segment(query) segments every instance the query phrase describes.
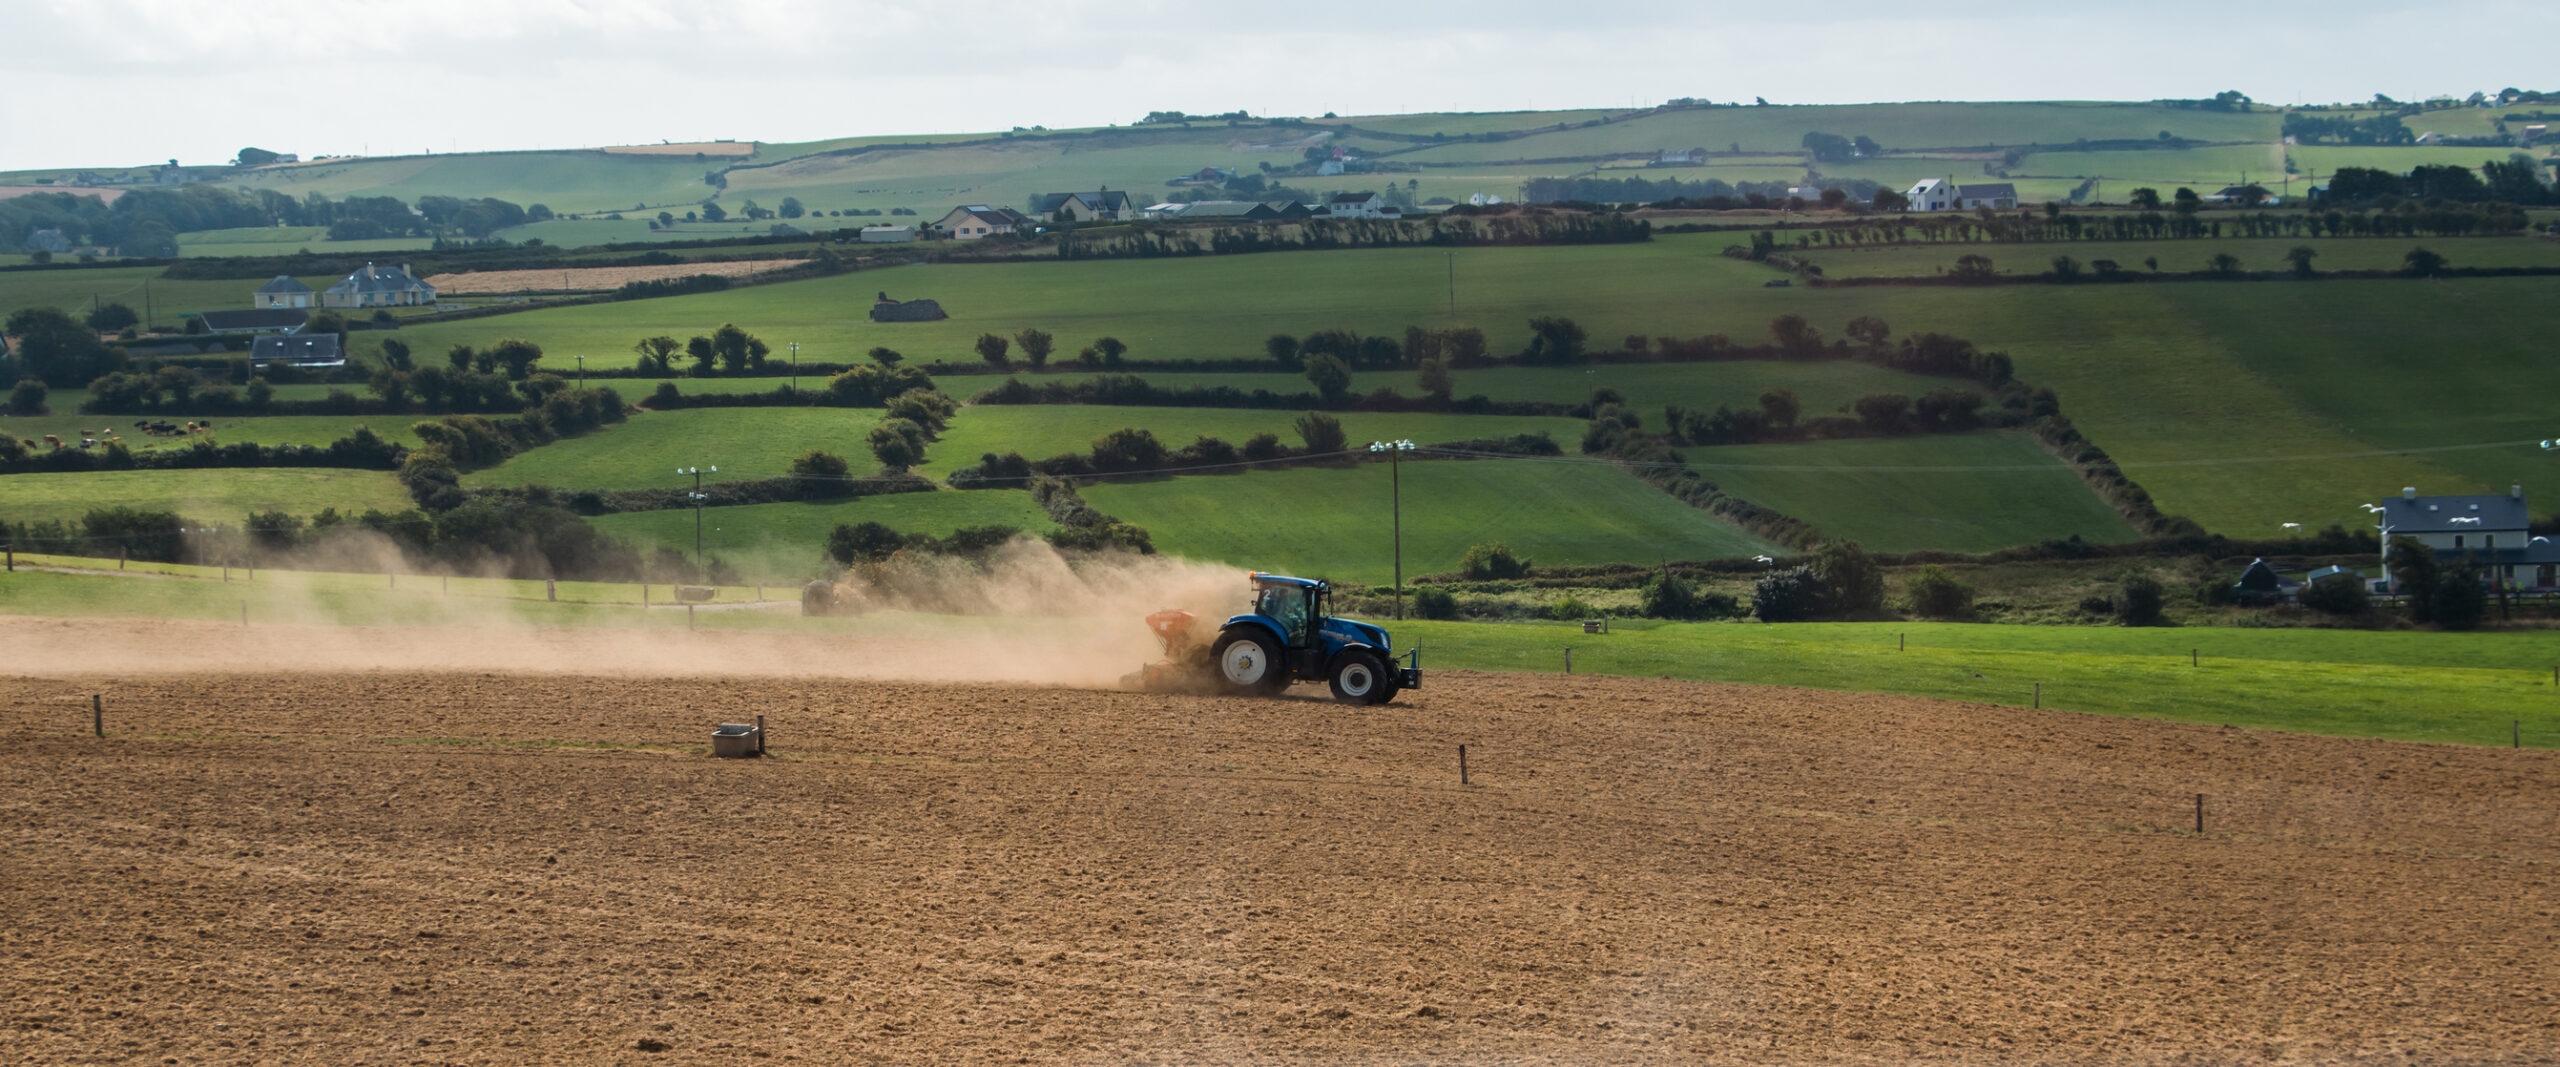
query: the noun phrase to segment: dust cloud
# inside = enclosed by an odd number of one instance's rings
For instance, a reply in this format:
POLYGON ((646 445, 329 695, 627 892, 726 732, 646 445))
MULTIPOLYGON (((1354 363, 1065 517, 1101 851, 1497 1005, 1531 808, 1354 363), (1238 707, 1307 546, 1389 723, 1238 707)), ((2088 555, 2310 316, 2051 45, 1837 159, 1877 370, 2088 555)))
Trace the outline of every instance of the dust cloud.
POLYGON ((24 677, 195 672, 458 670, 677 677, 742 676, 1007 683, 1109 688, 1164 653, 1144 616, 1167 607, 1193 612, 1210 624, 1244 608, 1250 591, 1242 571, 1163 556, 1107 555, 1070 561, 1042 542, 1023 540, 1003 546, 982 563, 929 555, 857 567, 835 582, 833 618, 800 620, 797 601, 700 607, 698 630, 682 625, 683 606, 595 606, 588 622, 570 627, 550 605, 480 596, 438 596, 417 592, 439 578, 403 575, 379 593, 350 591, 341 574, 325 578, 296 571, 259 570, 248 622, 133 618, 0 616, 0 672, 24 677), (399 596, 391 625, 349 624, 348 619, 384 616, 368 598, 399 596), (721 615, 756 612, 750 629, 722 623, 721 615))

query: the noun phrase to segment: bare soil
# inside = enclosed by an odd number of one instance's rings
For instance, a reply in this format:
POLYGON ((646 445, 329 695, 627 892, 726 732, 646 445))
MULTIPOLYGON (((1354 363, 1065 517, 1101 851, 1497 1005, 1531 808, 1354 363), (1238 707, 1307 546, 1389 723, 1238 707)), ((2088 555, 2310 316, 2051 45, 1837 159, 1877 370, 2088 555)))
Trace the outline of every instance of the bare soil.
POLYGON ((636 281, 651 281, 707 274, 736 278, 799 265, 797 259, 769 259, 765 260, 692 262, 636 266, 467 272, 436 274, 424 280, 442 295, 606 290, 636 281))
POLYGON ((1247 700, 833 676, 800 645, 801 672, 718 673, 775 656, 771 635, 684 633, 638 660, 610 633, 484 634, 492 650, 423 669, 398 650, 454 642, 439 631, 352 631, 322 664, 220 625, 0 620, 0 1061, 32 1063, 1004 1063, 2552 1063, 2560 1036, 2555 753, 2344 740, 1864 695, 1651 680, 1446 673, 1379 709, 1312 699, 1247 700), (769 759, 719 762, 705 754, 711 726, 762 714, 772 729, 769 759), (138 631, 169 655, 85 658, 61 650, 138 631), (345 649, 370 643, 395 667, 367 669, 345 649), (91 694, 102 694, 109 737, 91 737, 91 694), (2194 794, 2208 794, 2207 833, 2194 833, 2194 794))

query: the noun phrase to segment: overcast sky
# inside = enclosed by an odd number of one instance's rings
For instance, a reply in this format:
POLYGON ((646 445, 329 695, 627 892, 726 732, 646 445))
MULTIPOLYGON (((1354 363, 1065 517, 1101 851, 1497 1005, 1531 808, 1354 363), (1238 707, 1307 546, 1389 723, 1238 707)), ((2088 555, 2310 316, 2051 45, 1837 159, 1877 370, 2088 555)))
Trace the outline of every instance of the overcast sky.
POLYGON ((1155 109, 1289 115, 1629 106, 1684 96, 1783 103, 2192 97, 2235 88, 2269 103, 2560 87, 2547 43, 2560 38, 2560 1, 2482 0, 2453 7, 2351 0, 2298 4, 1961 0, 1926 18, 1914 2, 1552 2, 1239 4, 1208 9, 1149 0, 0 0, 0 169, 228 161, 244 144, 310 156, 568 147, 724 138, 767 141, 1128 123, 1155 109))

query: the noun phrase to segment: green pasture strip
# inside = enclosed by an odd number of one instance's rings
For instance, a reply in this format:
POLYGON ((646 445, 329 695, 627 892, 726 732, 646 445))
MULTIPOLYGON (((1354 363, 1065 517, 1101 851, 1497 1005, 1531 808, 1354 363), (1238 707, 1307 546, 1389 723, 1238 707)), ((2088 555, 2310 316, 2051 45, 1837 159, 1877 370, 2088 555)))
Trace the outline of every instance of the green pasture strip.
MULTIPOLYGON (((1406 576, 1455 570, 1471 545, 1504 540, 1523 558, 1550 565, 1746 556, 1771 550, 1771 546, 1610 466, 1582 461, 1411 461, 1400 465, 1403 562, 1406 576)), ((1084 499, 1105 513, 1148 529, 1159 552, 1250 567, 1386 586, 1394 578, 1394 501, 1388 464, 1366 463, 1347 468, 1299 468, 1226 475, 1108 482, 1083 489, 1084 499)))
MULTIPOLYGON (((197 418, 186 416, 98 415, 52 414, 41 416, 0 416, 0 432, 36 441, 51 433, 70 443, 80 430, 110 429, 129 449, 138 452, 190 448, 193 441, 209 439, 219 444, 301 445, 324 446, 350 435, 357 427, 368 427, 384 439, 413 447, 420 444, 410 427, 436 417, 423 415, 285 416, 212 417, 213 431, 155 437, 134 425, 138 421, 165 421, 181 426, 197 418)), ((50 405, 57 411, 74 410, 68 405, 50 405)))
POLYGON ((703 173, 726 163, 698 161, 690 154, 657 156, 573 150, 451 154, 318 161, 292 166, 264 168, 232 175, 226 185, 271 189, 298 197, 316 191, 336 199, 354 195, 397 197, 409 203, 424 195, 497 198, 523 205, 541 203, 562 214, 634 209, 635 204, 666 205, 696 203, 715 191, 702 183, 703 173))
MULTIPOLYGON (((1239 448, 1255 433, 1271 432, 1292 448, 1303 444, 1292 424, 1305 413, 1286 410, 1078 405, 976 405, 956 415, 938 443, 927 445, 928 461, 917 472, 938 479, 956 469, 977 464, 985 453, 1017 451, 1031 459, 1089 451, 1094 440, 1120 428, 1145 428, 1170 450, 1182 448, 1201 436, 1218 437, 1239 448)), ((1353 448, 1365 447, 1370 441, 1404 439, 1424 444, 1545 432, 1568 449, 1578 443, 1584 422, 1567 418, 1528 416, 1478 416, 1419 413, 1334 412, 1353 448)))
POLYGON ((1862 248, 1827 248, 1817 245, 1802 253, 1832 277, 1924 277, 1947 273, 1959 257, 1976 254, 1992 261, 1995 272, 2005 275, 2037 275, 2052 271, 2055 257, 2067 256, 2079 263, 2085 278, 2096 260, 2112 260, 2132 274, 2149 273, 2145 260, 2156 259, 2164 272, 2209 270, 2212 256, 2228 253, 2239 260, 2239 269, 2252 272, 2291 271, 2287 256, 2296 246, 2314 249, 2313 270, 2401 270, 2411 249, 2423 246, 2444 256, 2452 267, 2560 266, 2560 241, 2518 236, 2481 238, 2330 238, 2282 237, 2133 241, 2056 242, 2021 245, 1902 245, 1862 248))
MULTIPOLYGON (((1047 514, 1023 491, 945 491, 893 494, 836 502, 816 501, 706 508, 700 518, 704 550, 749 574, 803 581, 816 569, 835 526, 877 521, 902 533, 946 537, 959 528, 1004 525, 1036 536, 1054 527, 1047 514)), ((689 509, 603 515, 589 520, 601 532, 641 547, 667 546, 691 556, 695 545, 697 515, 689 509)))
POLYGON ((2476 745, 2508 745, 2520 718, 2526 742, 2560 748, 2560 694, 2551 686, 2552 644, 2548 632, 2465 634, 2029 627, 1946 624, 1616 624, 1603 636, 1553 624, 1478 624, 1407 621, 1392 624, 1400 648, 1421 645, 1424 667, 1560 672, 1569 646, 1576 673, 1632 675, 1876 692, 2343 736, 2476 745), (1910 646, 1897 651, 1896 636, 1908 633, 1910 646))
MULTIPOLYGON (((1125 342, 1136 359, 1261 358, 1266 337, 1335 328, 1400 337, 1405 327, 1474 324, 1486 329, 1494 351, 1515 352, 1527 343, 1529 317, 1572 315, 1602 348, 1631 332, 1693 334, 1714 309, 1759 303, 1770 269, 1720 255, 1735 235, 1673 235, 1637 245, 1362 250, 1197 258, 911 266, 644 301, 548 309, 488 319, 414 325, 401 332, 418 353, 441 353, 455 343, 483 345, 514 335, 545 347, 545 368, 569 374, 573 352, 629 365, 631 345, 646 335, 703 336, 725 321, 747 326, 775 347, 798 341, 804 361, 857 362, 875 345, 896 349, 913 361, 976 361, 975 337, 1036 327, 1054 334, 1061 361, 1106 334, 1125 342), (894 298, 934 297, 952 317, 937 323, 872 323, 867 318, 874 294, 885 289, 894 298), (1448 310, 1454 272, 1457 310, 1448 310)), ((1741 335, 1761 337, 1772 312, 1762 312, 1741 335)))
MULTIPOLYGON (((2174 109, 2146 103, 2019 102, 2015 103, 1910 103, 1723 108, 1675 111, 1649 117, 1494 142, 1448 144, 1394 156, 1398 162, 1566 158, 1609 153, 1650 153, 1669 147, 1785 153, 1800 150, 1804 133, 1817 130, 1850 137, 1866 134, 1891 152, 1996 145, 2069 144, 2079 140, 2153 140, 2164 129, 2176 137, 2213 142, 2277 140, 2280 120, 2274 112, 2232 113, 2174 109)), ((1916 162, 1914 180, 1937 175, 1943 164, 1916 162)))
MULTIPOLYGON (((2324 184, 2340 167, 2365 167, 2402 175, 2420 165, 2456 166, 2477 169, 2485 162, 2502 162, 2518 150, 2510 147, 2297 145, 2284 148, 2303 180, 2324 184)), ((2410 123, 2424 128, 2421 121, 2413 118, 2410 123)))
POLYGON ((1694 448, 1683 451, 1693 469, 1737 496, 1812 524, 1828 536, 1856 540, 1875 552, 1929 550, 1979 552, 2076 536, 2098 544, 2135 540, 2139 535, 2075 473, 2022 433, 1973 434, 1694 448))
MULTIPOLYGON (((1563 124, 1568 125, 1627 114, 1626 109, 1588 109, 1584 110, 1481 112, 1445 112, 1387 115, 1359 115, 1315 121, 1318 126, 1357 127, 1362 130, 1418 136, 1441 134, 1457 136, 1520 131, 1563 124)), ((1336 134, 1339 138, 1357 139, 1361 133, 1345 129, 1336 134)))
MULTIPOLYGON (((181 326, 187 313, 212 310, 250 310, 253 292, 268 279, 174 280, 162 277, 163 267, 146 266, 72 270, 26 271, 0 275, 0 319, 26 308, 55 308, 81 318, 97 303, 122 303, 148 317, 143 326, 181 326)), ((299 280, 319 291, 340 280, 336 275, 300 276, 299 280)))
POLYGON ((791 461, 817 449, 844 457, 859 474, 876 470, 866 437, 883 415, 878 409, 764 407, 635 413, 624 423, 515 455, 498 466, 463 476, 463 485, 474 487, 541 485, 565 489, 621 489, 690 486, 694 478, 675 474, 678 467, 705 467, 704 481, 755 480, 788 476, 791 461))
MULTIPOLYGON (((1584 403, 1595 388, 1617 389, 1645 418, 1647 427, 1658 429, 1664 404, 1708 413, 1720 406, 1756 410, 1761 393, 1781 389, 1795 393, 1806 416, 1840 412, 1860 397, 1883 392, 1915 396, 1945 388, 1979 390, 1972 381, 1910 374, 1860 362, 1735 361, 1663 364, 1603 364, 1569 367, 1496 367, 1454 371, 1455 396, 1482 395, 1497 401, 1542 401, 1569 404, 1584 403)), ((1150 384, 1163 388, 1231 388, 1289 394, 1312 389, 1303 374, 1275 372, 1139 372, 1150 384)), ((1362 394, 1388 388, 1410 397, 1420 392, 1415 371, 1356 371, 1351 391, 1362 394)), ((1002 376, 947 376, 936 380, 941 389, 963 398, 1001 385, 1002 376)), ((1034 385, 1053 380, 1086 380, 1105 372, 1064 370, 1014 376, 1034 385)), ((1559 436, 1558 443, 1571 449, 1573 441, 1559 436)))
POLYGON ((0 519, 11 521, 79 520, 92 509, 119 507, 174 512, 186 519, 235 526, 252 512, 280 511, 307 516, 332 506, 344 514, 360 514, 366 510, 399 511, 415 506, 391 472, 317 468, 243 468, 204 470, 134 470, 0 475, 0 519))
MULTIPOLYGON (((2283 146, 2275 144, 2260 144, 2200 147, 2175 150, 2103 151, 2041 150, 2027 154, 2017 166, 2008 168, 2013 175, 2024 177, 2082 179, 2097 177, 2109 183, 2126 183, 2122 189, 2109 188, 2100 199, 2121 204, 2134 186, 2157 185, 2165 201, 2180 186, 2194 187, 2201 196, 2246 179, 2279 192, 2283 189, 2283 146)), ((1958 173, 1959 183, 2004 181, 2010 179, 1966 176, 1958 173)))

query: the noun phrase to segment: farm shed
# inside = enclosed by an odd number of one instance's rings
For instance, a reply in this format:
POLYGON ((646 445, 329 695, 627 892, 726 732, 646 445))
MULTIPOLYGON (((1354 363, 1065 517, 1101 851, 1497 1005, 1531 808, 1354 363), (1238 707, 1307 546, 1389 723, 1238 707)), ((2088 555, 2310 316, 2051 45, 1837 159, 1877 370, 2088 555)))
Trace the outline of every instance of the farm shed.
POLYGON ((2253 560, 2233 587, 2234 596, 2242 603, 2266 604, 2289 601, 2298 593, 2302 583, 2284 577, 2261 557, 2253 560))
POLYGON ((282 363, 299 367, 328 367, 343 366, 345 362, 338 335, 325 333, 310 335, 270 335, 256 338, 251 348, 250 361, 253 366, 269 363, 282 363))
POLYGON ((859 240, 863 243, 902 243, 915 241, 917 236, 914 226, 896 225, 875 225, 862 227, 859 233, 859 240))
POLYGON ((870 311, 870 320, 876 322, 917 322, 942 320, 948 317, 936 300, 925 298, 903 301, 891 300, 883 293, 870 311))

